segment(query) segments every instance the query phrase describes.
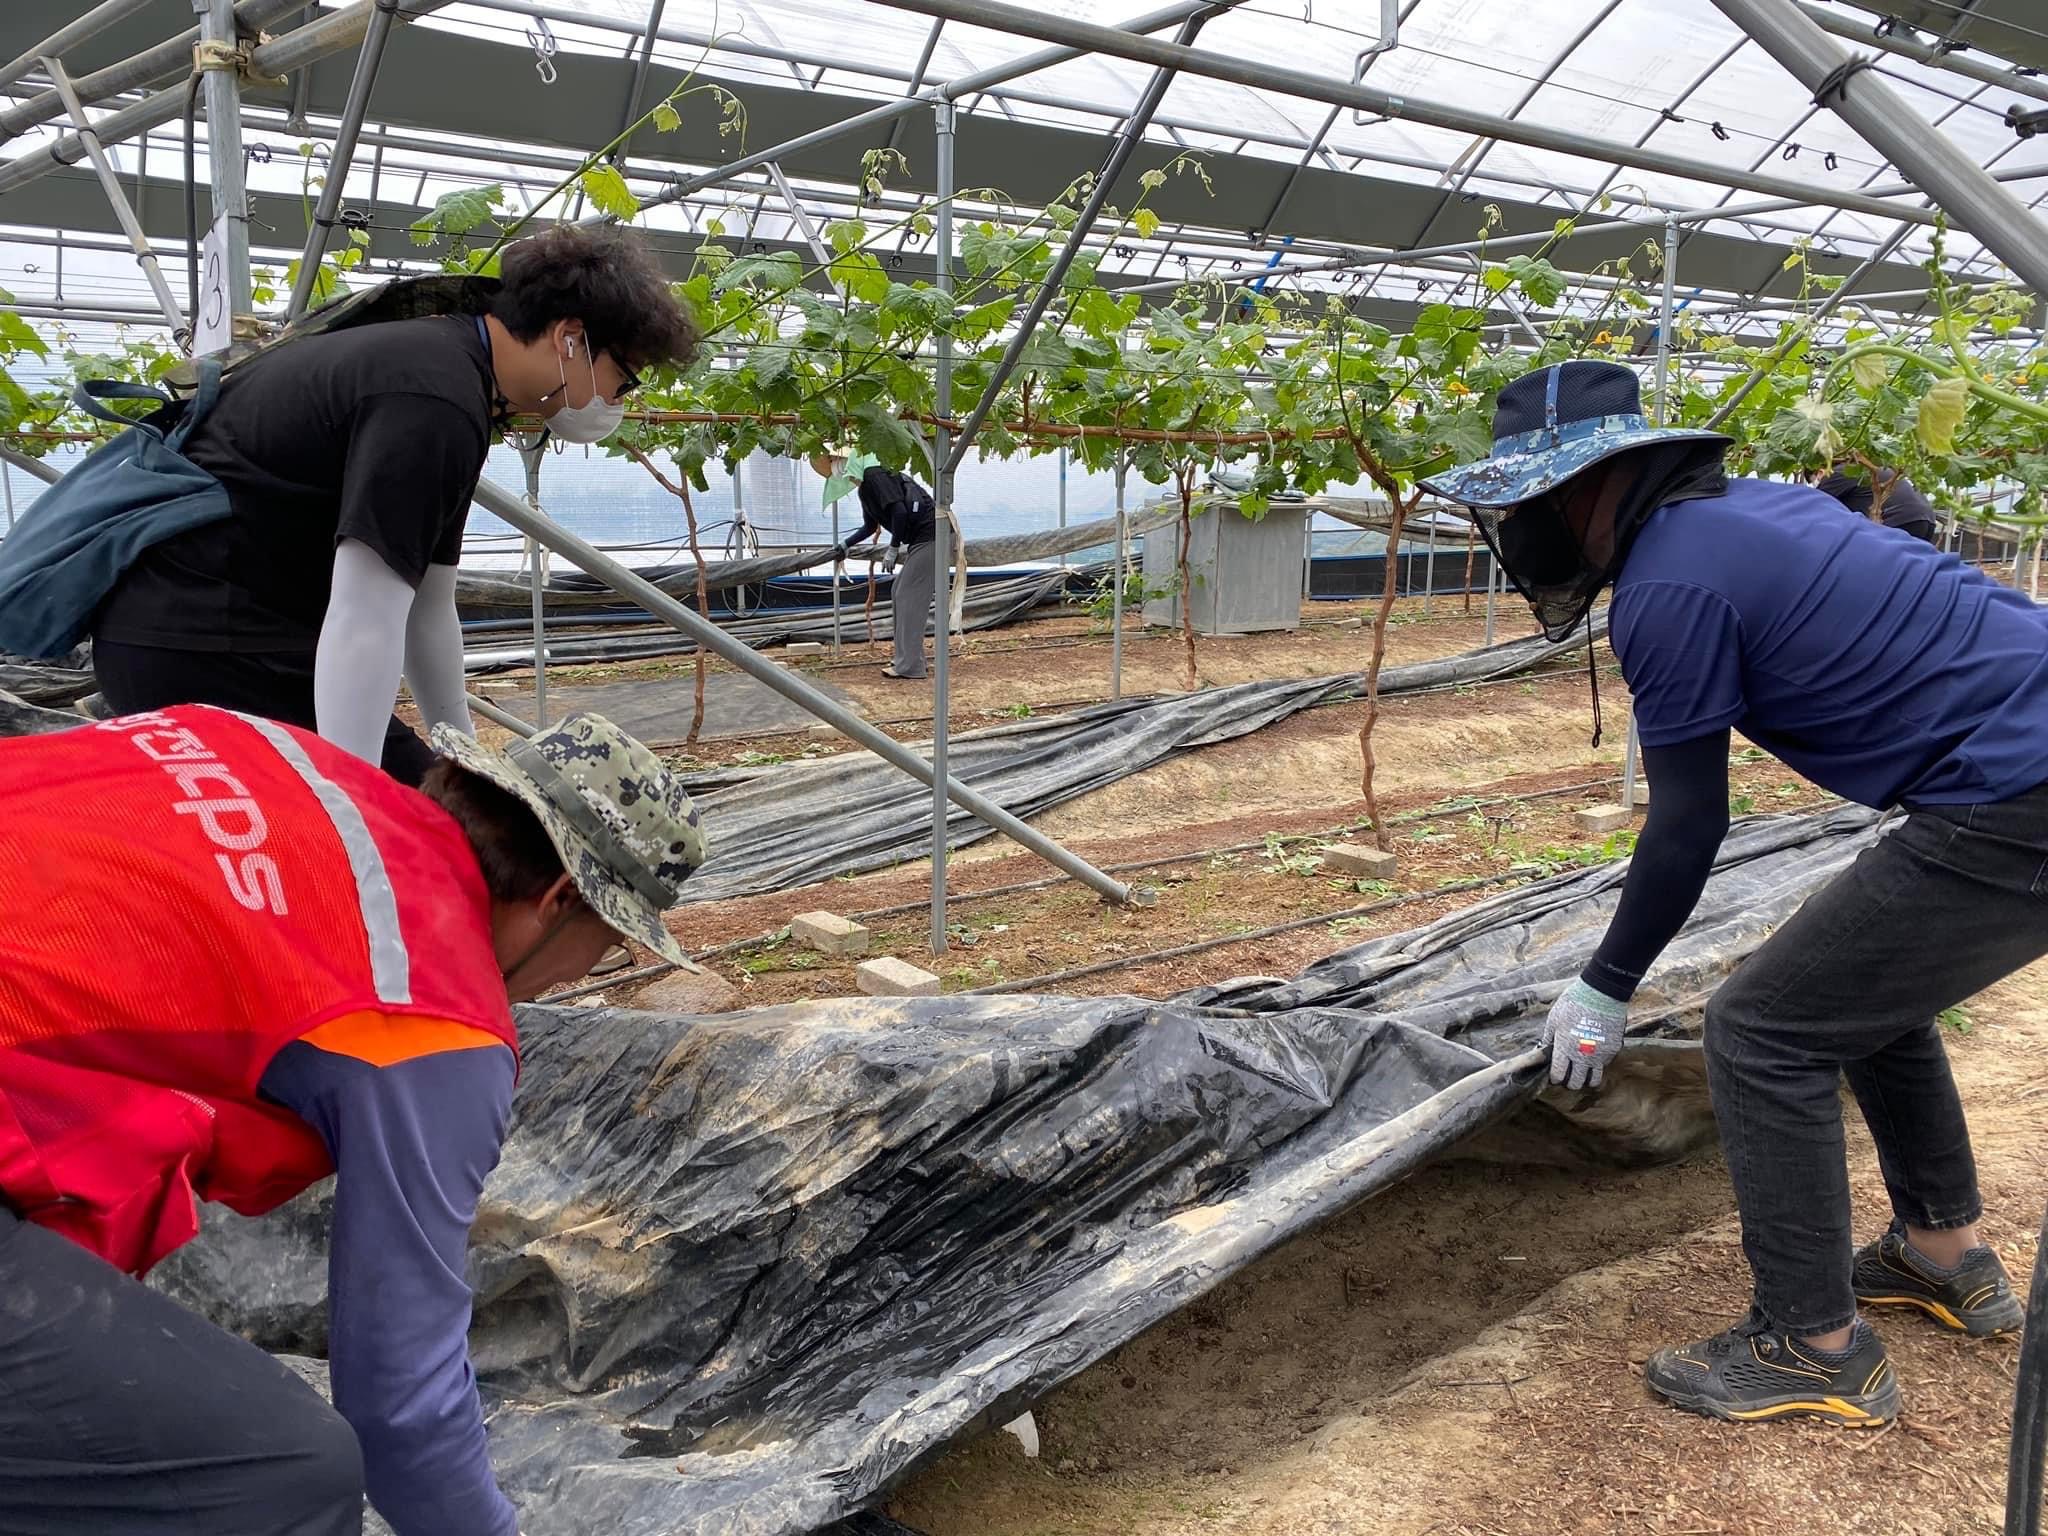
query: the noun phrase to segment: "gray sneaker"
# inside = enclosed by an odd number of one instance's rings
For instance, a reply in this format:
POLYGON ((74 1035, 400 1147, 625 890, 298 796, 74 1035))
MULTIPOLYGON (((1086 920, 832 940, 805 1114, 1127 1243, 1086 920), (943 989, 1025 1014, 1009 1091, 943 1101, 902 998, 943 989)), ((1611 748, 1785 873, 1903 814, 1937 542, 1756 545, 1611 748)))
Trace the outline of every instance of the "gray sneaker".
POLYGON ((1760 1422, 1788 1418, 1816 1418, 1847 1427, 1879 1427, 1895 1418, 1899 1408, 1899 1386, 1880 1339, 1867 1324, 1858 1324, 1849 1350, 1823 1356, 1776 1327, 1754 1308, 1747 1319, 1721 1334, 1688 1346, 1657 1351, 1646 1364, 1645 1373, 1648 1386, 1672 1405, 1699 1414, 1733 1422, 1760 1422))
POLYGON ((2001 1261, 1989 1247, 1972 1248, 1953 1272, 1939 1274, 1909 1246, 1903 1226, 1896 1222, 1882 1237, 1856 1253, 1852 1282, 1859 1303, 1866 1306, 1904 1306, 1918 1309, 1947 1328, 1978 1338, 2019 1331, 2025 1314, 2001 1261))

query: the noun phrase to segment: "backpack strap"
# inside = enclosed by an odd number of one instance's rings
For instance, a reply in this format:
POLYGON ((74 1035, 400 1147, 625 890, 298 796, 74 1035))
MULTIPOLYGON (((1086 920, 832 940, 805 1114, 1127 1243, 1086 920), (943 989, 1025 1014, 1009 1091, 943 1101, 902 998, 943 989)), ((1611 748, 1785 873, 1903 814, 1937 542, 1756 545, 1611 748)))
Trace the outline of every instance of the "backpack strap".
POLYGON ((114 400, 147 400, 168 412, 179 404, 174 396, 151 386, 114 380, 81 380, 72 392, 75 405, 94 418, 125 428, 134 427, 159 438, 175 451, 180 448, 188 435, 205 418, 218 398, 222 375, 220 360, 208 357, 196 360, 197 385, 177 424, 167 436, 155 427, 118 412, 102 402, 114 400))
MULTIPOLYGON (((149 400, 168 410, 175 402, 166 392, 148 386, 113 380, 83 380, 78 383, 73 392, 73 401, 81 410, 100 420, 123 427, 143 425, 132 418, 115 411, 100 402, 108 400, 149 400)), ((154 435, 155 429, 144 427, 154 435)))
POLYGON ((215 356, 206 356, 196 360, 197 384, 191 399, 187 402, 182 417, 165 439, 166 445, 174 451, 179 451, 190 434, 209 415, 219 396, 223 374, 222 362, 215 356))

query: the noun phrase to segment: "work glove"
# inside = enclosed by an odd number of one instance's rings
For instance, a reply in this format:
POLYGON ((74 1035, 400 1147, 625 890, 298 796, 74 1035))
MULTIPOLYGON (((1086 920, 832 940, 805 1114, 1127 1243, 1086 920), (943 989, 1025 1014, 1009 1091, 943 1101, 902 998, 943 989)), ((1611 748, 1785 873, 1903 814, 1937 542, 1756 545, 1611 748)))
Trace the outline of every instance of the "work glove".
POLYGON ((891 545, 884 553, 881 562, 881 569, 886 572, 892 573, 896 570, 900 557, 899 547, 891 545))
POLYGON ((842 542, 832 547, 827 553, 830 559, 835 563, 842 563, 848 558, 850 551, 849 544, 842 542))
POLYGON ((1551 1051, 1550 1082, 1574 1088, 1600 1087, 1605 1069, 1622 1048, 1628 1005, 1577 979, 1552 1004, 1540 1039, 1551 1051))

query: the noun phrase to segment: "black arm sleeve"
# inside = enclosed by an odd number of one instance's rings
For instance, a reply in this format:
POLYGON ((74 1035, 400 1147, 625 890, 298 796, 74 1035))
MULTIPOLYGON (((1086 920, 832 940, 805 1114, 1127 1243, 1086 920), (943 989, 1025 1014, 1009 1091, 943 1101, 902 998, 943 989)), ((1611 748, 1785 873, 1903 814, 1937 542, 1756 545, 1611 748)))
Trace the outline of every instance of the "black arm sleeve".
POLYGON ((1632 996, 1647 970, 1688 920, 1699 898, 1728 827, 1728 761, 1730 733, 1725 729, 1676 745, 1644 749, 1644 767, 1653 788, 1649 812, 1630 865, 1614 917, 1582 979, 1591 987, 1623 1002, 1632 996))
POLYGON ((881 530, 882 525, 876 514, 876 498, 864 475, 857 489, 857 494, 862 510, 863 517, 862 526, 843 541, 848 546, 862 542, 881 530))

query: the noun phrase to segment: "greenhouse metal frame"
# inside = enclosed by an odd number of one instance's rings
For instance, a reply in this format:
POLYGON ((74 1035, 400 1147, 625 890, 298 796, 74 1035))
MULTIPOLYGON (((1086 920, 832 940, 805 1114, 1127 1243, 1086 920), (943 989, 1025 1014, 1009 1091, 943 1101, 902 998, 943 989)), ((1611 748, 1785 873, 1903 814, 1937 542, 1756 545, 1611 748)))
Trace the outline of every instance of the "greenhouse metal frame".
MULTIPOLYGON (((748 146, 687 127, 676 144, 623 143, 615 159, 664 255, 677 257, 712 218, 742 226, 750 251, 820 250, 817 224, 866 205, 898 214, 929 194, 939 214, 930 242, 901 237, 890 260, 907 275, 951 285, 955 195, 1001 186, 1028 206, 1076 170, 1099 172, 1051 272, 1009 336, 1004 359, 956 427, 936 427, 939 504, 1070 262, 1088 249, 1104 286, 1172 292, 1191 280, 1325 291, 1367 318, 1410 319, 1437 293, 1480 292, 1483 254, 1546 246, 1560 217, 1581 222, 1558 262, 1582 272, 1644 239, 1662 241, 1662 306, 1655 329, 1659 405, 1681 285, 1688 304, 1763 323, 1795 317, 1817 325, 1851 296, 1879 326, 1925 329, 1925 286, 1914 287, 1939 219, 1953 225, 1948 270, 1959 281, 1998 276, 2048 294, 2048 30, 2022 0, 1571 0, 1545 13, 1558 22, 1531 45, 1512 8, 1456 0, 1184 0, 1109 27, 1082 0, 1026 8, 998 0, 755 0, 672 20, 668 0, 19 0, 0 25, 0 244, 20 260, 7 274, 20 314, 75 326, 192 326, 176 291, 198 292, 180 228, 183 180, 164 171, 202 127, 213 209, 224 214, 226 312, 251 311, 250 260, 297 260, 287 313, 301 314, 338 229, 357 231, 372 272, 430 271, 407 230, 438 194, 500 181, 531 198, 686 77, 716 80, 748 103, 748 146), (1104 245, 1095 216, 1137 169, 1198 150, 1217 191, 1164 189, 1159 229, 1104 245), (1778 277, 1793 250, 1839 283, 1817 302, 1778 277), (862 153, 904 153, 904 174, 885 192, 863 188, 862 153), (64 255, 101 269, 65 288, 64 255), (106 270, 108 253, 130 252, 133 279, 106 270), (1513 92, 1504 114, 1462 104, 1513 92)), ((935 828, 948 796, 1117 902, 1140 896, 950 779, 946 773, 948 625, 937 625, 934 739, 929 760, 899 745, 556 524, 537 505, 486 484, 479 500, 511 524, 933 787, 935 828)), ((932 948, 945 947, 945 842, 934 837, 932 948)), ((937 338, 938 418, 953 421, 950 340, 937 338)), ((1488 303, 1500 333, 1528 327, 1510 292, 1488 303)))

